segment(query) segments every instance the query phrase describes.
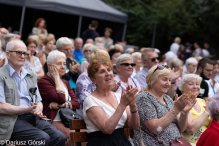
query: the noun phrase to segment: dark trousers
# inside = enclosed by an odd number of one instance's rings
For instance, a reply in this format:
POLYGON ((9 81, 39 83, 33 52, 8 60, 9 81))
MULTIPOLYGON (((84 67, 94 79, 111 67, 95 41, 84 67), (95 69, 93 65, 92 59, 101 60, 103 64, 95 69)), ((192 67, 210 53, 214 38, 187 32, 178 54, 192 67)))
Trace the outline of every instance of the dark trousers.
POLYGON ((65 145, 65 141, 67 140, 65 136, 62 132, 58 130, 50 123, 46 121, 42 120, 37 117, 36 120, 36 127, 33 126, 34 118, 35 117, 31 114, 21 114, 23 115, 19 115, 14 127, 12 135, 10 140, 13 141, 26 141, 26 145, 32 145, 39 146, 37 145, 52 146, 63 146, 65 145))

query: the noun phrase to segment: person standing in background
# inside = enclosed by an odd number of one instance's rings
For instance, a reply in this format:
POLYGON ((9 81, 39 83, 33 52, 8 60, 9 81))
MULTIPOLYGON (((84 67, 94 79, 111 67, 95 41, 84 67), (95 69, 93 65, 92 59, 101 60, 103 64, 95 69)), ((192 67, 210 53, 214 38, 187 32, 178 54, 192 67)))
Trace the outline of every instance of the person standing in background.
POLYGON ((89 25, 88 29, 87 29, 82 33, 81 37, 83 40, 83 42, 87 42, 85 41, 90 38, 94 40, 96 37, 99 37, 99 34, 96 30, 98 26, 98 21, 92 20, 90 24, 89 25))
POLYGON ((45 34, 47 37, 48 33, 46 27, 46 22, 44 18, 38 18, 36 22, 35 23, 35 27, 33 27, 32 31, 32 35, 45 34))
POLYGON ((179 44, 181 43, 181 39, 178 37, 177 36, 174 40, 174 44, 173 42, 170 47, 170 51, 174 53, 176 56, 177 54, 177 52, 180 46, 179 44))

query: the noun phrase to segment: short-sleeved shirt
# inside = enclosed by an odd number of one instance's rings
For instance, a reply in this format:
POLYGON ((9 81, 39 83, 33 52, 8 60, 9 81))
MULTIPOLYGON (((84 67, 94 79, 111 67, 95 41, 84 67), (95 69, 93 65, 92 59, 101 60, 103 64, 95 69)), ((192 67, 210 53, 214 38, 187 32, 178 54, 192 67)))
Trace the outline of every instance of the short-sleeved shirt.
POLYGON ((148 73, 149 69, 145 68, 147 67, 142 67, 144 68, 138 72, 135 76, 134 78, 137 80, 141 87, 141 88, 145 88, 147 85, 146 80, 146 76, 148 73))
MULTIPOLYGON (((203 97, 208 97, 209 88, 207 82, 204 80, 203 79, 200 85, 200 92, 198 96, 196 97, 199 98, 203 99, 203 97)), ((176 94, 177 92, 178 96, 178 97, 182 95, 182 92, 177 88, 176 94)))
MULTIPOLYGON (((114 114, 116 110, 112 107, 103 102, 95 97, 91 95, 89 95, 85 100, 83 104, 83 115, 85 123, 86 123, 87 133, 95 132, 96 131, 100 131, 89 119, 87 116, 86 111, 92 107, 97 106, 101 108, 102 108, 102 109, 105 113, 108 119, 114 114)), ((122 128, 124 125, 127 119, 127 114, 125 109, 123 113, 123 114, 120 119, 115 129, 122 128)), ((115 95, 119 105, 120 102, 121 96, 121 94, 115 93, 114 93, 114 95, 115 95)))
MULTIPOLYGON (((180 133, 177 127, 177 119, 175 118, 172 122, 163 132, 158 135, 153 134, 143 123, 146 121, 153 119, 159 119, 166 115, 174 106, 174 102, 173 101, 168 95, 164 94, 163 97, 166 103, 166 106, 162 103, 156 98, 151 95, 145 90, 139 94, 136 100, 136 102, 139 114, 140 120, 140 126, 149 133, 155 137, 159 140, 165 142, 163 143, 169 144, 171 141, 176 139, 180 137, 180 133)), ((162 144, 159 144, 158 141, 153 138, 143 131, 141 131, 143 140, 145 146, 162 146, 162 144)), ((134 135, 133 139, 135 146, 139 146, 141 145, 141 141, 139 129, 135 130, 134 131, 134 135)))
POLYGON ((33 67, 27 59, 25 61, 24 68, 36 73, 36 74, 40 72, 40 68, 42 67, 41 63, 38 57, 33 56, 34 62, 33 67))
POLYGON ((73 53, 74 57, 75 56, 74 58, 77 62, 81 59, 86 57, 82 54, 83 49, 81 47, 80 51, 79 51, 75 49, 73 53))

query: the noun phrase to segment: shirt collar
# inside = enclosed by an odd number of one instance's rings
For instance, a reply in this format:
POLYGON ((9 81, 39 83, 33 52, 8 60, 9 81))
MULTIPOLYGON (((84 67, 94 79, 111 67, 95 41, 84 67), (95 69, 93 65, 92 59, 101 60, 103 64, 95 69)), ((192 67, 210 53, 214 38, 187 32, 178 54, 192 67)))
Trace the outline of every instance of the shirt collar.
POLYGON ((143 70, 146 72, 148 72, 149 69, 145 67, 143 67, 143 70))
MULTIPOLYGON (((9 73, 11 77, 15 72, 17 73, 8 63, 7 66, 8 70, 9 68, 9 73)), ((22 66, 21 71, 21 75, 20 75, 22 78, 26 76, 28 74, 29 74, 22 66)))

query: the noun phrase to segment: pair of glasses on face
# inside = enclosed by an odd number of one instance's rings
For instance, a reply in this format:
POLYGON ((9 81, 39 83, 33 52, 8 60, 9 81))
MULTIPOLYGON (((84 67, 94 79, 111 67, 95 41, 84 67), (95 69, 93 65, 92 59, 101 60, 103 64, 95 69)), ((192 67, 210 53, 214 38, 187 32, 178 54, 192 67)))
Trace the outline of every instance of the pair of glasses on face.
POLYGON ((159 69, 160 70, 165 69, 163 68, 168 68, 166 69, 170 68, 166 65, 165 66, 163 65, 157 65, 157 67, 154 71, 152 75, 153 75, 155 71, 159 69))
POLYGON ((131 65, 133 67, 137 65, 134 63, 129 63, 131 64, 127 63, 123 63, 119 65, 123 65, 127 67, 131 65))
MULTIPOLYGON (((155 57, 148 60, 151 60, 152 62, 156 62, 154 61, 159 60, 159 57, 155 57)), ((146 59, 146 61, 147 61, 147 60, 146 59)))
POLYGON ((8 51, 11 52, 17 52, 15 53, 19 56, 25 55, 23 56, 25 57, 29 56, 29 53, 18 51, 8 51))

